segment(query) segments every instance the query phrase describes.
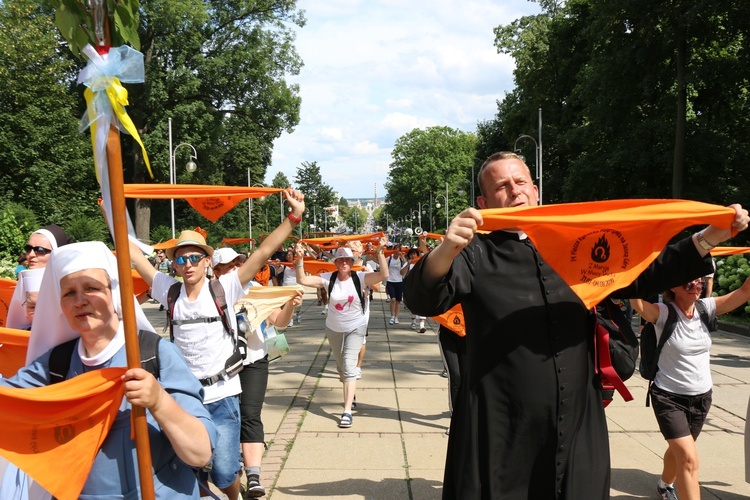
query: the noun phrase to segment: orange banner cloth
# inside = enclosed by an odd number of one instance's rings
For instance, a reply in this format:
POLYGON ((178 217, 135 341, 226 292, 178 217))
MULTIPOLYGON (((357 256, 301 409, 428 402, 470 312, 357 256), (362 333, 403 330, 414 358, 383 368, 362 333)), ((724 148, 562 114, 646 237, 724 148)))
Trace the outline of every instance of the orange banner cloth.
POLYGON ((461 304, 457 304, 441 315, 433 317, 435 321, 449 329, 461 337, 465 337, 466 333, 463 310, 461 304))
MULTIPOLYGON (((317 260, 312 260, 304 259, 304 272, 314 275, 319 275, 325 272, 336 272, 338 267, 332 262, 317 260)), ((362 270, 362 265, 354 265, 351 270, 356 272, 362 270)), ((281 265, 288 267, 293 267, 293 264, 288 262, 280 262, 281 265)))
POLYGON ((220 217, 233 208, 241 201, 250 198, 259 198, 283 191, 279 188, 261 187, 226 186, 180 184, 125 184, 124 188, 125 198, 162 199, 184 199, 198 212, 212 222, 216 222, 220 217))
POLYGON ((152 247, 156 250, 164 250, 168 248, 171 248, 175 246, 177 242, 177 238, 173 238, 153 245, 152 247))
POLYGON ((224 238, 221 242, 221 245, 236 245, 243 244, 251 242, 254 242, 255 240, 251 238, 232 238, 226 237, 228 238, 224 238))
POLYGON ((385 236, 385 234, 381 232, 377 233, 343 235, 345 234, 328 237, 314 238, 305 238, 300 240, 300 242, 315 245, 322 245, 340 243, 351 241, 360 241, 364 243, 370 242, 374 243, 378 243, 381 237, 385 236))
POLYGON ((9 307, 17 282, 18 281, 6 278, 0 278, 0 327, 5 327, 9 307))
POLYGON ((484 222, 480 229, 491 230, 520 228, 530 237, 543 257, 581 299, 587 308, 593 307, 613 291, 628 285, 654 260, 675 234, 691 225, 708 224, 727 229, 731 227, 735 214, 734 209, 699 202, 676 200, 637 199, 633 200, 617 200, 525 207, 481 210, 484 222))
POLYGON ((709 252, 714 257, 750 253, 750 247, 716 247, 709 252))
POLYGON ((0 327, 0 376, 7 378, 13 377, 20 367, 25 366, 25 359, 29 341, 30 331, 0 327))
POLYGON ((54 496, 62 500, 78 498, 90 471, 94 459, 114 420, 123 397, 123 384, 120 379, 126 368, 107 368, 86 373, 60 383, 43 387, 23 389, 0 387, 0 408, 14 410, 0 412, 0 454, 25 472, 54 496))

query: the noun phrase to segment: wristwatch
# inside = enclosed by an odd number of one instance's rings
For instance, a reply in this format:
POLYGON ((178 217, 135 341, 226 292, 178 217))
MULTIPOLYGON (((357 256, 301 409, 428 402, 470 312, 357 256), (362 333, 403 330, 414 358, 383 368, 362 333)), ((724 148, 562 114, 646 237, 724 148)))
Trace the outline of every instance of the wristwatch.
POLYGON ((698 244, 704 249, 708 251, 709 251, 716 247, 716 245, 712 244, 706 240, 704 236, 702 231, 696 234, 698 244))

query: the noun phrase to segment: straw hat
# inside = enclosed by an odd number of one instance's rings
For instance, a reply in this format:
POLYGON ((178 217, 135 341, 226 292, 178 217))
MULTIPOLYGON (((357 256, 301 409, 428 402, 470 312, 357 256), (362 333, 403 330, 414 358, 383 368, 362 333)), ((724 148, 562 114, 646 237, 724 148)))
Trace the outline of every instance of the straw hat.
POLYGON ((203 235, 193 230, 183 230, 180 234, 174 246, 170 248, 165 249, 165 252, 169 260, 174 260, 174 254, 179 247, 188 246, 197 246, 204 250, 208 256, 212 256, 214 252, 213 248, 207 245, 203 235))

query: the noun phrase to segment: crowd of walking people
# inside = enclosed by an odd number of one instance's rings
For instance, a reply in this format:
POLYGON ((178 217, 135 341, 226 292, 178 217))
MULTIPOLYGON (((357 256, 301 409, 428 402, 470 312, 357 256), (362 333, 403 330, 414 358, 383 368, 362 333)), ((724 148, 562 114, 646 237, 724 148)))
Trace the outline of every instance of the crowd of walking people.
MULTIPOLYGON (((408 309, 414 333, 425 334, 433 319, 459 307, 461 329, 440 322, 436 335, 448 379, 451 420, 442 498, 609 498, 610 487, 609 449, 601 388, 591 349, 592 313, 520 228, 480 233, 484 212, 469 207, 454 218, 435 248, 427 248, 425 235, 412 247, 403 248, 381 236, 366 243, 354 238, 326 250, 299 242, 285 249, 284 243, 303 216, 304 194, 290 188, 283 193, 290 210, 288 216, 251 254, 209 246, 200 231, 183 230, 173 244, 149 257, 132 241, 129 249, 132 265, 168 318, 169 339, 157 339, 158 369, 130 368, 122 375, 125 391, 117 416, 94 462, 82 496, 137 495, 135 446, 123 437, 131 433, 130 414, 134 405, 147 409, 158 498, 194 498, 211 494, 210 482, 230 499, 263 497, 267 492, 260 480, 265 440, 262 413, 269 376, 267 332, 300 324, 303 287, 314 288, 325 319, 325 333, 342 387, 342 410, 337 426, 349 430, 354 424, 357 382, 362 376, 373 290, 387 291, 388 324, 397 327, 402 305, 408 309), (238 312, 251 289, 271 284, 294 290, 253 326, 238 312), (327 271, 310 269, 328 262, 327 271)), ((709 250, 747 227, 750 217, 744 208, 732 204, 734 218, 724 227, 712 225, 661 250, 661 254, 626 286, 610 291, 609 298, 628 299, 643 320, 655 324, 657 338, 665 335, 656 377, 649 391, 657 423, 668 445, 656 490, 661 499, 700 499, 696 442, 711 405, 710 329, 705 320, 736 309, 750 298, 750 282, 722 297, 705 296, 706 278, 714 272, 709 250), (665 303, 643 301, 661 293, 665 303)), ((142 344, 155 334, 136 300, 121 295, 115 257, 102 242, 74 242, 56 225, 33 232, 19 261, 18 281, 7 319, 7 327, 30 330, 27 364, 12 376, 0 379, 0 386, 19 388, 42 387, 102 368, 125 366, 122 302, 133 300, 142 344), (59 346, 68 344, 62 371, 58 373, 59 346)), ((488 158, 478 173, 480 210, 538 205, 538 191, 522 158, 504 151, 488 158)), ((11 465, 0 486, 0 498, 42 498, 38 483, 11 465)))

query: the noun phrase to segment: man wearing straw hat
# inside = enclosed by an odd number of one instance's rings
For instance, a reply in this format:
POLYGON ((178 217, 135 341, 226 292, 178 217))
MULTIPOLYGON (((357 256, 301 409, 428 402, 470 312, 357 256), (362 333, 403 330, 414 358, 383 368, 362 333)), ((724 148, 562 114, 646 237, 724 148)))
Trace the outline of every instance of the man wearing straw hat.
MULTIPOLYGON (((238 374, 242 367, 241 362, 236 371, 227 368, 235 352, 237 324, 235 314, 226 314, 233 332, 226 332, 220 317, 206 275, 214 250, 206 244, 205 238, 199 232, 187 230, 181 232, 174 246, 165 250, 168 259, 172 261, 176 273, 182 280, 179 294, 169 312, 174 343, 184 355, 193 374, 200 380, 205 392, 204 402, 221 434, 215 449, 212 468, 209 473, 213 483, 230 499, 237 499, 240 491, 240 419, 239 398, 241 386, 238 374)), ((292 211, 237 271, 219 277, 225 296, 227 308, 232 312, 234 304, 244 295, 244 290, 257 272, 266 262, 276 248, 280 246, 300 221, 304 208, 304 194, 289 188, 284 194, 292 211)), ((169 290, 178 280, 153 268, 135 244, 131 243, 131 256, 135 269, 152 288, 152 297, 167 308, 169 290)))

